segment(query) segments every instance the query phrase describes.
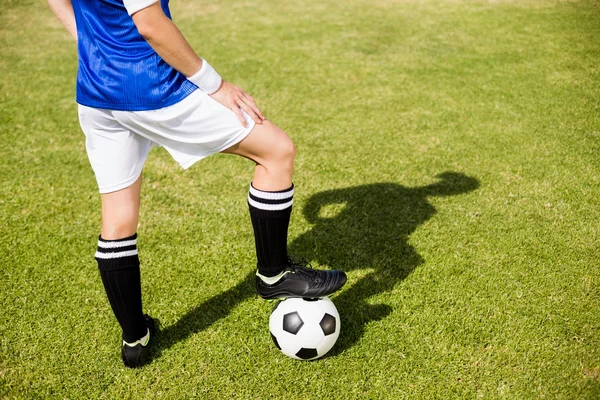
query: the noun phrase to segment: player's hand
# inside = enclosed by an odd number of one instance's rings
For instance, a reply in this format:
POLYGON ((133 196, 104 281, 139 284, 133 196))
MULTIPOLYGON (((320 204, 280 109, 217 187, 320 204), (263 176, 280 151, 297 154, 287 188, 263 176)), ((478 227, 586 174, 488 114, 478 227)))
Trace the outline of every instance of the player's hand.
POLYGON ((266 119, 256 104, 253 98, 237 86, 229 82, 223 80, 220 88, 214 93, 209 96, 234 112, 244 127, 247 127, 247 123, 241 111, 242 110, 248 114, 253 119, 255 123, 260 124, 266 119))

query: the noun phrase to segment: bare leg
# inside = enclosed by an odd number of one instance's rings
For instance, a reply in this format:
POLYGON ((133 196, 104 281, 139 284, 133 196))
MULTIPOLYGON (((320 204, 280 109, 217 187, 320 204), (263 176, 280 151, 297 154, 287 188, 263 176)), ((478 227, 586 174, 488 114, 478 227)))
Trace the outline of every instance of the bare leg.
MULTIPOLYGON (((112 193, 102 194, 102 232, 98 242, 98 250, 95 257, 97 261, 100 274, 111 307, 123 331, 123 340, 129 343, 133 343, 137 340, 146 336, 148 331, 152 329, 143 314, 141 290, 140 267, 137 249, 137 237, 136 233, 139 216, 141 176, 132 185, 126 188, 112 193)), ((126 358, 127 352, 141 351, 123 347, 123 360, 127 366, 137 366, 139 361, 136 353, 133 357, 126 358)))
POLYGON ((253 180, 248 199, 250 215, 254 232, 257 260, 257 266, 260 276, 267 277, 274 277, 281 273, 288 262, 287 253, 287 236, 293 200, 293 194, 292 177, 294 169, 295 148, 293 142, 285 132, 269 121, 265 121, 261 124, 257 124, 249 135, 239 143, 223 152, 234 154, 253 160, 256 164, 253 180))
POLYGON ((292 184, 292 178, 294 170, 295 147, 293 142, 286 133, 270 121, 266 120, 261 125, 257 124, 249 135, 239 143, 222 152, 224 153, 235 154, 253 160, 256 164, 253 182, 253 186, 257 189, 267 191, 278 191, 288 189, 292 184))
POLYGON ((118 191, 101 195, 102 201, 102 230, 101 235, 104 240, 115 240, 131 236, 136 233, 139 217, 140 199, 140 195, 142 179, 141 175, 131 186, 118 191))
POLYGON ((252 132, 242 141, 224 152, 240 155, 256 162, 254 178, 248 199, 251 220, 253 225, 257 258, 257 269, 256 287, 259 295, 266 299, 289 297, 308 297, 315 298, 327 296, 342 287, 346 281, 346 274, 340 270, 320 271, 308 268, 302 263, 294 262, 287 257, 287 238, 294 193, 292 178, 294 170, 295 146, 285 132, 269 121, 265 121, 260 125, 256 125, 252 132))

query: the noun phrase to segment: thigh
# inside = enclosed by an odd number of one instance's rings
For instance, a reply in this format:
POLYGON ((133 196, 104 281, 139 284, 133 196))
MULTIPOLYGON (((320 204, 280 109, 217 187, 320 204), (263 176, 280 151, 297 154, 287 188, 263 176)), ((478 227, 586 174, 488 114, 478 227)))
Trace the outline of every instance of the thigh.
POLYGON ((86 137, 86 150, 97 181, 100 193, 104 194, 118 191, 128 187, 136 182, 140 176, 145 162, 152 145, 150 140, 131 131, 119 123, 114 117, 112 111, 92 108, 79 105, 79 119, 81 127, 86 137))

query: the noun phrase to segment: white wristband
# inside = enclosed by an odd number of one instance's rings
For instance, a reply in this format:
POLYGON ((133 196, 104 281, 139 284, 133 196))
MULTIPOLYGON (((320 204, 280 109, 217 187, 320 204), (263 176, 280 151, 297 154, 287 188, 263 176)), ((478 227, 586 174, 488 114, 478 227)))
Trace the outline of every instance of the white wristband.
POLYGON ((212 94, 216 92, 221 85, 222 79, 218 73, 214 70, 206 60, 202 59, 202 64, 201 68, 198 72, 191 76, 187 78, 190 81, 196 85, 200 89, 208 94, 212 94))

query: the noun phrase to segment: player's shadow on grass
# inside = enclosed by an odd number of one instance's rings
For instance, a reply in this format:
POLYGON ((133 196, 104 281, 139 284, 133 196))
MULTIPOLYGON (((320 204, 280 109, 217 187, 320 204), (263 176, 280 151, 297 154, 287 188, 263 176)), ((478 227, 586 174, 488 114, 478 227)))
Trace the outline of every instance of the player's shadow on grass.
MULTIPOLYGON (((315 226, 289 244, 289 254, 302 255, 323 265, 347 271, 362 269, 366 273, 356 281, 350 280, 347 284, 348 288, 335 297, 334 301, 342 319, 342 332, 332 354, 336 354, 353 345, 363 335, 366 323, 382 319, 393 310, 386 304, 369 305, 366 301, 373 296, 391 290, 422 262, 422 258, 408 242, 409 235, 437 212, 427 199, 433 196, 447 196, 470 192, 480 187, 477 180, 459 173, 446 172, 438 175, 439 181, 426 186, 409 188, 393 183, 378 183, 317 193, 309 199, 303 211, 305 218, 315 226)), ((158 357, 162 351, 198 332, 202 331, 229 314, 236 305, 256 295, 253 271, 235 286, 195 307, 176 322, 159 333, 153 357, 158 357)))
POLYGON ((386 317, 393 309, 387 304, 372 305, 366 302, 371 297, 391 290, 424 261, 408 242, 409 236, 413 231, 436 213, 436 209, 428 202, 428 198, 434 196, 450 196, 473 191, 479 187, 479 181, 460 173, 446 172, 438 175, 439 181, 425 186, 409 188, 393 183, 379 183, 322 192, 316 194, 309 199, 303 211, 305 218, 315 226, 289 244, 289 253, 306 255, 321 265, 346 271, 363 270, 365 274, 353 282, 351 274, 346 289, 333 299, 342 319, 342 332, 331 354, 336 354, 355 344, 363 334, 366 324, 386 317))
POLYGON ((152 358, 158 358, 163 350, 167 349, 179 342, 186 339, 191 335, 203 331, 219 320, 226 317, 234 307, 253 296, 256 296, 255 283, 255 273, 253 270, 241 281, 231 288, 207 300, 188 312, 172 325, 160 330, 157 336, 157 342, 153 349, 152 358))

